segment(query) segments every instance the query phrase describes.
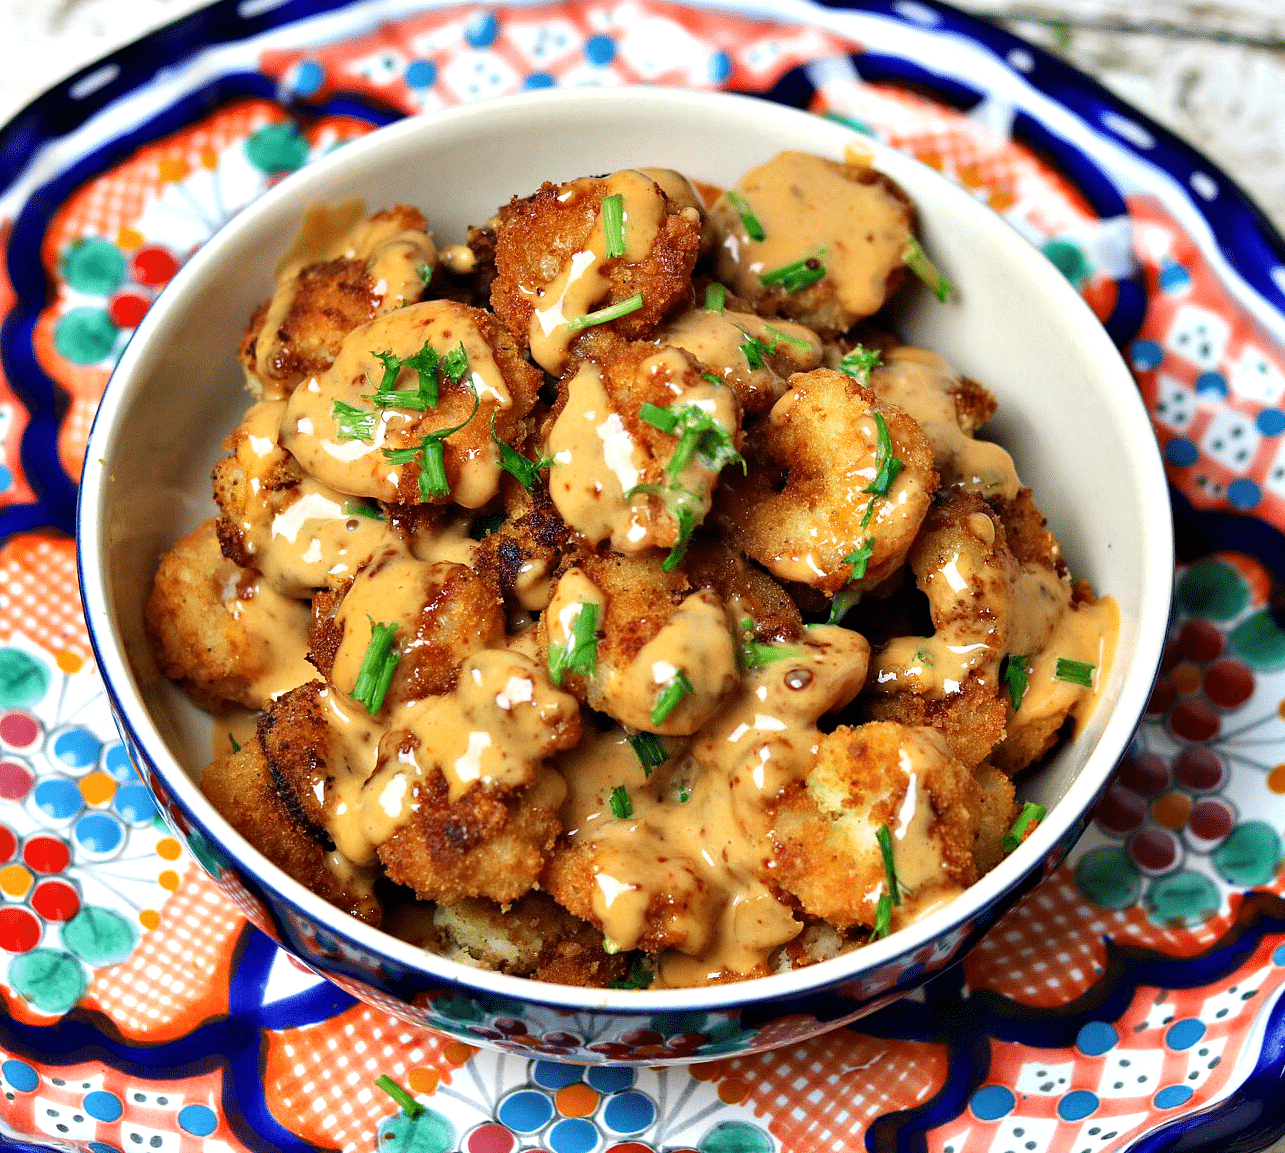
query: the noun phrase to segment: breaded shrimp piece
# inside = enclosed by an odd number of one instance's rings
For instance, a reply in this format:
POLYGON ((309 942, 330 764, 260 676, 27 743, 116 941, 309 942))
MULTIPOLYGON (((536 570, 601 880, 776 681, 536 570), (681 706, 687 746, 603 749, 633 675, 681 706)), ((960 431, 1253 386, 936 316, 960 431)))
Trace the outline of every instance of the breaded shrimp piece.
POLYGON ((1009 647, 1012 612, 1012 584, 1015 568, 998 515, 976 494, 950 489, 943 501, 932 508, 908 558, 918 584, 927 597, 934 635, 930 637, 898 637, 879 648, 873 658, 867 714, 872 718, 934 727, 945 733, 954 754, 970 769, 988 757, 994 745, 1003 738, 1006 710, 1000 680, 1000 664, 1009 647))
POLYGON ((417 209, 397 205, 362 221, 359 201, 331 208, 319 206, 306 210, 299 239, 278 265, 276 289, 271 299, 257 310, 243 336, 239 352, 251 393, 266 399, 284 398, 302 381, 329 367, 345 335, 363 323, 421 298, 425 288, 423 271, 436 265, 436 253, 423 216, 417 209))
POLYGON ((656 343, 685 349, 733 391, 744 413, 753 415, 766 411, 785 393, 787 377, 796 372, 809 371, 821 365, 822 353, 821 341, 810 329, 790 321, 764 319, 751 312, 738 310, 729 304, 719 311, 698 307, 682 313, 658 332, 656 343))
POLYGON ((735 688, 739 679, 732 627, 721 598, 710 588, 694 590, 682 574, 663 572, 657 559, 589 554, 560 577, 539 626, 540 646, 555 680, 592 707, 635 729, 671 735, 689 735, 706 722, 735 688), (592 613, 596 624, 591 632, 580 623, 585 612, 592 613))
POLYGON ((362 787, 360 801, 370 837, 390 878, 415 890, 420 899, 451 902, 481 896, 507 906, 535 885, 562 827, 558 814, 567 789, 561 774, 543 759, 576 744, 580 737, 580 708, 573 697, 553 687, 543 669, 517 651, 485 650, 466 660, 452 694, 425 699, 381 739, 376 770, 362 787))
POLYGON ((342 692, 352 694, 372 640, 374 624, 394 626, 397 663, 379 711, 385 718, 401 705, 453 690, 460 664, 473 653, 503 645, 506 621, 502 602, 492 586, 468 566, 447 562, 425 563, 392 549, 376 555, 358 574, 337 602, 320 595, 315 597, 311 644, 313 662, 331 684, 342 692))
POLYGON ((432 300, 395 311, 347 333, 331 367, 293 391, 281 425, 281 442, 305 472, 340 492, 392 503, 456 503, 466 508, 480 508, 498 493, 501 475, 500 452, 491 432, 506 442, 518 436, 537 397, 541 374, 525 361, 512 338, 489 313, 451 301, 432 300))
POLYGON ((1008 775, 991 765, 983 762, 973 773, 978 788, 979 808, 978 838, 973 850, 979 877, 988 872, 1004 858, 1003 840, 1018 816, 1014 785, 1008 775))
POLYGON ((854 728, 843 725, 821 739, 817 760, 804 781, 787 792, 775 807, 772 835, 776 876, 783 888, 797 897, 806 911, 842 929, 875 925, 879 897, 891 889, 876 833, 882 825, 889 829, 898 890, 891 913, 894 930, 909 918, 976 881, 979 874, 975 856, 981 809, 978 787, 971 773, 953 757, 943 737, 933 729, 875 722, 854 728))
POLYGON ((272 863, 326 901, 377 927, 382 919, 382 906, 373 888, 377 871, 338 865, 327 837, 309 828, 290 805, 280 797, 272 779, 269 764, 257 739, 206 766, 201 781, 201 790, 225 819, 272 863))
POLYGON ((306 664, 308 605, 280 596, 257 572, 237 566, 222 555, 214 520, 207 521, 177 543, 160 561, 143 616, 161 672, 184 687, 185 691, 205 710, 220 713, 236 706, 257 710, 272 695, 310 679, 313 670, 306 664))
POLYGON ((913 419, 843 373, 826 368, 791 377, 790 391, 777 402, 751 449, 768 463, 752 469, 747 481, 729 472, 715 517, 730 541, 782 580, 800 582, 831 596, 842 589, 860 593, 882 582, 904 562, 931 502, 938 480, 929 443, 913 419))
POLYGON ((976 432, 993 414, 996 402, 980 384, 963 377, 935 352, 903 345, 885 352, 882 364, 871 373, 870 387, 883 399, 900 407, 918 422, 932 446, 935 462, 943 486, 954 486, 992 498, 1014 499, 1020 486, 1011 456, 999 444, 976 439, 976 432))
POLYGON ((821 335, 839 334, 878 310, 900 283, 913 239, 914 209, 902 189, 889 178, 868 167, 797 152, 785 152, 744 174, 731 192, 714 203, 709 216, 721 240, 714 259, 717 277, 761 313, 780 313, 807 325, 821 335), (753 237, 745 215, 756 221, 761 239, 753 237), (786 274, 791 269, 806 269, 798 281, 786 274))
POLYGON ((350 579, 377 549, 396 545, 400 539, 379 509, 364 501, 348 497, 311 478, 303 476, 291 456, 278 443, 280 422, 286 407, 285 401, 264 401, 253 406, 223 445, 230 455, 217 462, 213 474, 214 497, 221 511, 216 526, 223 554, 241 566, 258 568, 278 594, 303 599, 319 588, 333 588, 350 579))
POLYGON ((793 642, 802 635, 803 624, 799 609, 789 595, 771 576, 720 541, 703 542, 689 550, 684 562, 684 569, 693 587, 711 587, 724 602, 739 626, 746 617, 753 621, 755 638, 761 642, 793 642))
POLYGON ((410 906, 393 912, 384 926, 387 930, 415 944, 433 948, 453 960, 491 970, 563 984, 600 988, 625 978, 630 963, 625 955, 605 953, 602 932, 558 906, 548 895, 532 891, 504 911, 493 902, 475 899, 432 907, 410 906))
POLYGON ((533 360, 553 376, 563 373, 571 347, 584 329, 579 319, 608 307, 634 305, 604 326, 625 339, 648 339, 665 319, 692 305, 691 273, 699 253, 702 223, 699 209, 674 203, 653 179, 637 170, 625 170, 604 178, 583 177, 558 187, 547 182, 533 195, 500 208, 496 230, 496 276, 492 286, 492 306, 504 325, 529 348, 533 360), (618 195, 624 221, 616 228, 604 223, 603 202, 618 195))
POLYGON ((685 350, 639 342, 624 342, 605 334, 587 339, 580 350, 583 355, 564 376, 542 451, 551 462, 547 483, 553 502, 565 523, 594 545, 607 541, 619 552, 636 553, 658 548, 676 549, 675 562, 693 529, 705 519, 721 469, 740 460, 740 409, 733 390, 705 378, 700 364, 685 350))
POLYGON ((473 568, 497 589, 509 604, 530 611, 544 610, 548 602, 553 575, 570 547, 570 531, 558 513, 545 486, 537 482, 529 492, 515 483, 506 487, 507 520, 480 542, 475 555, 473 568))

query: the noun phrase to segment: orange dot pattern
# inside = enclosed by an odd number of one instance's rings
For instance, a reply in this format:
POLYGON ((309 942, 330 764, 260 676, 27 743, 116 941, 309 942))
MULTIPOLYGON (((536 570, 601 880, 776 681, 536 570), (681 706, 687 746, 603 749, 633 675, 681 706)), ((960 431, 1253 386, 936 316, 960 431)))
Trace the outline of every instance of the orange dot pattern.
POLYGON ((75 545, 71 539, 35 533, 15 536, 0 547, 0 640, 7 640, 18 632, 56 657, 58 653, 71 653, 83 660, 89 660, 90 648, 79 599, 75 562, 75 545))

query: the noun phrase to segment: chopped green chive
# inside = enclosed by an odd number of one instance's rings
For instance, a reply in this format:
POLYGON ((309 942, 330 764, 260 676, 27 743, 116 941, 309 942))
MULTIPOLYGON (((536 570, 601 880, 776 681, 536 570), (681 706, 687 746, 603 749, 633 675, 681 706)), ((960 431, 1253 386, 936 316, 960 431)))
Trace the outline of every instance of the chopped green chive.
POLYGON ((609 806, 614 816, 619 819, 625 819, 633 815, 633 807, 629 793, 625 786, 619 785, 613 788, 609 797, 609 806))
POLYGON ((739 193, 733 189, 727 189, 723 195, 739 217, 749 239, 762 242, 765 238, 765 233, 761 224, 746 199, 739 193))
POLYGON ((863 529, 868 526, 873 516, 877 497, 872 496, 865 509, 860 524, 863 529))
POLYGON ((496 430, 496 417, 492 414, 490 425, 491 438, 500 450, 500 467, 511 475, 529 492, 538 480, 540 470, 548 464, 547 460, 533 462, 500 439, 496 430))
POLYGON ((775 351, 778 342, 783 342, 806 349, 811 349, 812 345, 807 339, 791 335, 769 325, 765 327, 766 332, 772 335, 774 339, 768 351, 775 351))
POLYGON ((364 705, 370 715, 379 713, 394 672, 400 659, 400 654, 394 645, 397 629, 396 624, 382 624, 369 617, 371 626, 371 637, 351 694, 353 699, 364 705))
POLYGON ((876 924, 869 941, 885 938, 891 933, 891 914, 893 902, 889 893, 885 892, 879 896, 876 912, 876 924))
POLYGON ((473 409, 465 420, 455 426, 433 432, 424 437, 418 445, 399 449, 383 448, 382 453, 390 463, 398 465, 413 463, 419 464, 418 487, 421 499, 426 502, 434 496, 448 495, 451 490, 445 470, 443 441, 468 425, 476 414, 480 404, 479 394, 470 386, 473 397, 473 409))
POLYGON ((420 263, 417 267, 417 272, 421 279, 424 288, 428 288, 431 283, 434 271, 433 267, 426 263, 420 263))
POLYGON ((900 887, 897 879, 891 834, 885 822, 876 831, 876 835, 883 861, 888 887, 888 891, 893 905, 900 905, 901 901, 900 887))
POLYGON ((871 484, 862 491, 878 496, 886 496, 903 466, 903 462, 893 455, 893 448, 886 421, 882 413, 875 412, 875 419, 877 432, 876 465, 877 473, 871 484))
POLYGON ((462 341, 458 346, 448 351, 441 359, 441 368, 454 383, 458 383, 467 371, 469 364, 468 354, 462 341))
POLYGON ((1058 657, 1054 673, 1054 679, 1088 688, 1093 687, 1093 674, 1096 666, 1086 662, 1058 657))
POLYGON ((694 456, 698 456, 702 464, 711 471, 717 473, 728 464, 739 463, 747 469, 746 461, 732 444, 733 433, 715 420, 710 412, 697 404, 677 404, 666 409, 648 403, 640 407, 640 417, 662 431, 670 434, 679 433, 679 439, 667 467, 671 481, 675 480, 686 470, 694 456))
POLYGON ((499 529, 507 519, 505 512, 497 512, 489 514, 484 514, 475 518, 470 525, 468 532, 470 538, 477 541, 481 541, 499 529))
POLYGON ((706 285, 704 297, 704 310, 722 314, 725 306, 726 288, 723 284, 715 282, 706 285))
POLYGON ((678 536, 673 546, 662 562, 662 571, 669 573, 674 571, 685 555, 692 534, 697 524, 697 519, 686 503, 680 503, 675 507, 674 515, 678 525, 678 536))
POLYGON ((645 732, 625 732, 626 739, 638 758, 648 778, 656 768, 669 759, 669 752, 662 738, 656 734, 645 732))
POLYGON ((381 407, 397 407, 420 412, 436 407, 439 401, 439 385, 444 373, 456 384, 468 369, 468 357, 462 343, 443 357, 426 340, 424 345, 410 357, 400 358, 389 352, 372 354, 384 365, 384 372, 375 393, 365 397, 381 407), (417 374, 417 387, 413 389, 396 389, 396 385, 402 369, 414 369, 417 374))
POLYGON ((644 402, 639 409, 639 418, 664 433, 673 433, 678 423, 678 417, 674 411, 669 408, 656 405, 650 402, 644 402))
POLYGON ((1027 687, 1031 663, 1026 655, 1009 653, 1005 656, 1001 664, 1000 675, 1001 681, 1008 689, 1010 701, 1015 712, 1019 710, 1027 687))
POLYGON ((676 786, 676 795, 677 799, 680 804, 685 804, 689 801, 691 794, 690 787, 684 782, 679 782, 676 786))
POLYGON ((873 538, 866 538, 861 545, 843 558, 843 562, 852 566, 852 570, 849 577, 850 582, 864 578, 867 570, 868 563, 872 556, 874 545, 873 538))
POLYGON ((1020 845, 1047 814, 1046 807, 1037 803, 1027 801, 1005 837, 1002 845, 1004 853, 1011 853, 1020 845))
POLYGON ((820 259, 826 250, 820 249, 815 253, 761 274, 760 280, 763 285, 769 287, 781 286, 790 295, 798 293, 826 276, 826 270, 820 259))
POLYGON ((751 370, 757 370, 764 367, 766 355, 770 353, 771 349, 761 341, 745 333, 747 340, 738 347, 744 356, 751 370))
POLYGON ((607 257, 620 257, 625 255, 626 250, 624 228, 623 194, 615 194, 602 199, 602 216, 607 246, 607 257))
POLYGON ((565 673, 581 674, 591 677, 597 672, 597 636, 600 606, 592 602, 579 602, 580 609, 573 624, 570 637, 565 643, 554 643, 549 645, 548 664, 550 678, 555 686, 561 687, 565 673))
POLYGON ((332 418, 336 425, 339 437, 345 440, 358 440, 369 443, 373 438, 377 416, 374 412, 355 407, 335 399, 332 406, 332 418))
POLYGON ((242 746, 236 739, 232 732, 228 732, 228 738, 234 753, 240 751, 242 746))
POLYGON ((383 513, 377 508, 363 501, 349 500, 344 503, 344 512, 346 516, 366 518, 380 521, 384 520, 383 513))
POLYGON ((615 955, 623 951, 624 946, 610 937, 604 936, 602 945, 604 952, 610 955, 615 955))
POLYGON ((724 380, 719 376, 711 372, 701 373, 701 378, 707 382, 715 385, 721 387, 725 384, 724 380))
POLYGON ((680 668, 671 679, 664 684, 651 714, 652 724, 659 726, 664 722, 683 698, 695 694, 695 688, 684 670, 680 668))
POLYGON ((747 617, 740 622, 740 638, 738 642, 738 656, 741 667, 748 672, 781 660, 794 659, 806 655, 804 650, 794 646, 766 644, 755 640, 756 628, 754 621, 747 617))
POLYGON ((641 951, 636 951, 631 955, 629 969, 626 977, 620 981, 609 983, 609 987, 621 989, 642 989, 650 987, 655 979, 655 973, 647 964, 647 955, 641 951))
POLYGON ((861 595, 859 591, 847 587, 837 592, 832 602, 830 615, 825 623, 829 625, 839 625, 846 614, 859 600, 861 595))
POLYGON ((416 1118, 424 1112, 424 1106, 415 1100, 401 1085, 385 1074, 380 1076, 375 1080, 374 1084, 390 1096, 401 1108, 406 1115, 412 1119, 416 1118))
POLYGON ((872 371, 881 364, 881 355, 878 350, 867 348, 859 344, 838 361, 838 370, 850 376, 863 386, 868 385, 872 371))
POLYGON ((928 257, 917 238, 911 237, 907 251, 903 256, 904 263, 929 289, 939 301, 944 303, 948 295, 956 291, 955 286, 944 277, 928 257))
POLYGON ((572 319, 566 322, 567 329, 572 332, 580 331, 585 328, 610 322, 642 308, 643 298, 641 291, 618 303, 572 319))

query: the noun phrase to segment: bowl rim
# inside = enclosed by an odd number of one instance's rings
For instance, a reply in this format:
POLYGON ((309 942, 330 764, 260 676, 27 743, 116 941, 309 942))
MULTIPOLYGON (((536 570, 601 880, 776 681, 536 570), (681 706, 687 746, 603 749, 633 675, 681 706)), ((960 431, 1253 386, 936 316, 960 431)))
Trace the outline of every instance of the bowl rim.
POLYGON ((479 993, 562 1008, 635 1014, 727 1009, 821 993, 957 933, 962 941, 974 916, 1007 897, 1016 897, 1037 867, 1055 865, 1126 751, 1143 713, 1161 659, 1172 597, 1174 548, 1170 499, 1161 456, 1144 403, 1118 350, 1086 303, 1050 262, 989 208, 941 174, 885 144, 831 121, 836 148, 846 141, 871 154, 876 167, 893 156, 893 167, 916 166, 958 210, 982 224, 1008 259, 1044 281, 1060 307, 1076 319, 1094 360, 1115 385, 1109 392, 1114 412, 1136 453, 1133 479, 1147 505, 1163 512, 1138 528, 1147 537, 1138 586, 1147 595, 1138 621, 1134 666, 1082 767, 1031 836, 956 899, 888 937, 826 960, 772 975, 694 988, 627 990, 560 985, 473 967, 431 952, 372 927, 327 902, 270 862, 219 814, 169 749, 142 697, 106 592, 106 493, 110 479, 109 454, 120 418, 140 381, 152 333, 170 312, 181 309, 230 239, 337 169, 349 167, 405 138, 427 137, 475 119, 575 105, 640 103, 671 112, 698 104, 778 122, 782 126, 827 123, 813 114, 749 95, 628 85, 620 88, 546 89, 502 97, 407 118, 367 134, 294 173, 239 212, 200 247, 153 303, 118 362, 104 391, 90 431, 77 502, 77 568, 90 642, 118 725, 149 758, 152 769, 211 838, 265 888, 331 932, 428 979, 463 986, 479 993))

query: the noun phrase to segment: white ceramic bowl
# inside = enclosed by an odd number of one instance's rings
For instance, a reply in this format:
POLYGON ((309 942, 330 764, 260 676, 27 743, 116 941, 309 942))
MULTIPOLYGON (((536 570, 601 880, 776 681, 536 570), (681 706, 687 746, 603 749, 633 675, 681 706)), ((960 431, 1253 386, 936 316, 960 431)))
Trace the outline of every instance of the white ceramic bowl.
POLYGON ((79 546, 83 595, 93 643, 123 737, 173 825, 199 859, 284 947, 358 996, 464 1040, 587 1061, 691 1060, 768 1047, 848 1021, 921 982, 953 961, 1070 847, 1129 742, 1148 697, 1164 638, 1173 572, 1169 498, 1157 446, 1131 376, 1097 320, 1055 268, 986 207, 930 169, 825 119, 750 98, 650 89, 549 91, 409 119, 350 144, 288 179, 233 220, 194 255, 149 311, 117 367, 91 433, 81 490, 79 546), (1019 793, 1050 808, 1035 834, 957 901, 891 937, 831 961, 778 976, 711 988, 671 991, 584 990, 482 972, 440 959, 364 925, 317 898, 265 860, 202 797, 196 783, 209 752, 210 721, 159 674, 143 627, 142 610, 159 555, 212 511, 208 478, 221 441, 247 406, 234 350, 248 315, 270 290, 272 268, 307 205, 362 196, 372 209, 402 202, 422 207, 440 244, 458 241, 498 205, 542 182, 636 166, 665 166, 723 185, 786 147, 839 157, 853 144, 874 154, 876 165, 904 187, 918 208, 925 247, 959 292, 944 306, 917 288, 906 289, 898 320, 907 338, 932 348, 995 392, 1000 412, 987 434, 1007 445, 1062 543, 1073 572, 1120 604, 1119 644, 1099 706, 1080 736, 1021 784, 1019 793))

